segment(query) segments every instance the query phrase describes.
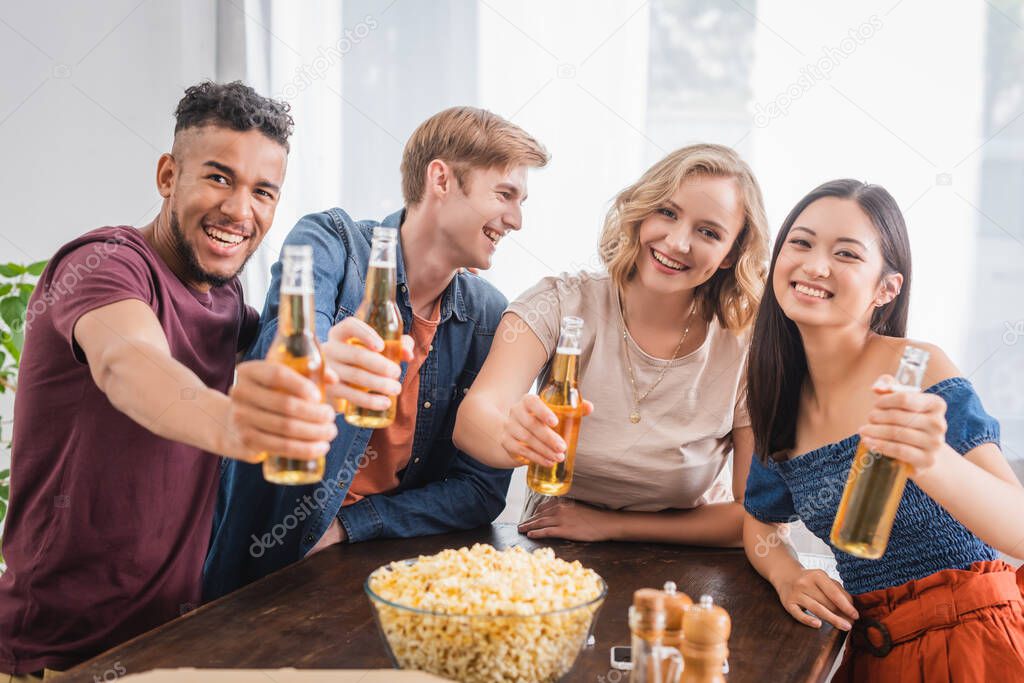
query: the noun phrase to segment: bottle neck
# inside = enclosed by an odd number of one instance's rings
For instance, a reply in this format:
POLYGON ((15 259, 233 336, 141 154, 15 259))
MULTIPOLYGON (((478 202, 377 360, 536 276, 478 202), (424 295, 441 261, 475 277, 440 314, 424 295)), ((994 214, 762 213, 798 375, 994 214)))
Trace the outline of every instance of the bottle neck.
POLYGON ((922 387, 922 383, 924 372, 924 367, 917 363, 902 360, 895 376, 894 375, 895 390, 900 391, 920 391, 922 387))
POLYGON ((397 285, 397 271, 392 261, 392 264, 382 263, 371 263, 367 275, 364 298, 364 303, 377 304, 395 300, 397 285))
POLYGON ((551 372, 549 376, 549 381, 558 386, 564 386, 573 388, 577 386, 579 377, 579 360, 580 356, 578 352, 567 352, 560 348, 552 362, 551 372))
POLYGON ((281 279, 280 281, 279 334, 291 336, 314 331, 314 323, 312 249, 307 245, 286 245, 283 250, 281 279))
POLYGON ((279 334, 286 336, 292 336, 305 333, 315 334, 314 325, 314 316, 313 295, 309 293, 303 293, 299 292, 293 293, 283 290, 281 294, 279 310, 279 334))

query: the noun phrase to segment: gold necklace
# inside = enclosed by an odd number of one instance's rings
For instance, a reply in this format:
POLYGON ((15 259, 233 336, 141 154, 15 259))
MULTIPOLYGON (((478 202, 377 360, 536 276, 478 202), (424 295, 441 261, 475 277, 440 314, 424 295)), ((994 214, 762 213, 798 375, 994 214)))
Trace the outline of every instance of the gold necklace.
POLYGON ((620 311, 623 323, 623 350, 631 385, 634 403, 634 408, 629 417, 630 423, 637 424, 641 421, 640 404, 661 382, 666 374, 668 369, 676 357, 689 332, 697 298, 694 298, 687 316, 687 323, 672 355, 662 368, 654 383, 641 395, 638 394, 634 372, 630 359, 627 338, 626 314, 624 302, 620 296, 620 311))

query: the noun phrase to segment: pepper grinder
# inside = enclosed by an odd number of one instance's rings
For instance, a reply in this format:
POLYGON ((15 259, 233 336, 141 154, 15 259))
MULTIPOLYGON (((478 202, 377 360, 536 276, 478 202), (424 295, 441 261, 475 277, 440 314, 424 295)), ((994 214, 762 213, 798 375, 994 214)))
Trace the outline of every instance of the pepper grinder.
POLYGON ((692 605, 686 609, 683 620, 683 631, 684 637, 680 647, 686 665, 679 683, 725 683, 723 668, 728 656, 727 642, 731 631, 731 620, 726 610, 714 604, 712 597, 704 594, 697 604, 692 605))

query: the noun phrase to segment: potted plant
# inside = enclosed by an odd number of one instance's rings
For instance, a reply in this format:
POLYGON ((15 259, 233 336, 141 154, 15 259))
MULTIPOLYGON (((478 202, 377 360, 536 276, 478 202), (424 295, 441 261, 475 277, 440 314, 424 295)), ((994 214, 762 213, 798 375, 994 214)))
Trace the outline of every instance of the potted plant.
MULTIPOLYGON (((12 263, 0 264, 0 394, 14 393, 16 389, 17 375, 24 339, 26 313, 29 299, 36 285, 36 280, 46 266, 46 260, 26 265, 12 263)), ((6 516, 10 487, 10 468, 0 470, 0 526, 6 516)), ((10 448, 10 425, 12 420, 0 414, 0 443, 5 448, 10 448)), ((0 555, 0 566, 4 561, 0 555)))

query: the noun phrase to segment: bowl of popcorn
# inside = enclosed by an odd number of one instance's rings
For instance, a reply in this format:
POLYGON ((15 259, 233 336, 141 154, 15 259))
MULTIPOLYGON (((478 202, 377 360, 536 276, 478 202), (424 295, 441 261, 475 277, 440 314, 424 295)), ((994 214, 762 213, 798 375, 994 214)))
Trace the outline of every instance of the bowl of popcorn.
POLYGON ((364 586, 392 662, 398 668, 424 671, 464 683, 517 681, 528 682, 559 681, 571 668, 586 642, 608 589, 602 577, 579 564, 558 559, 549 547, 529 552, 517 546, 502 552, 489 545, 477 544, 471 548, 449 549, 434 555, 390 563, 369 574, 364 586))

